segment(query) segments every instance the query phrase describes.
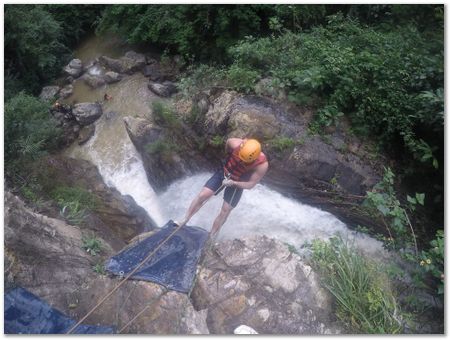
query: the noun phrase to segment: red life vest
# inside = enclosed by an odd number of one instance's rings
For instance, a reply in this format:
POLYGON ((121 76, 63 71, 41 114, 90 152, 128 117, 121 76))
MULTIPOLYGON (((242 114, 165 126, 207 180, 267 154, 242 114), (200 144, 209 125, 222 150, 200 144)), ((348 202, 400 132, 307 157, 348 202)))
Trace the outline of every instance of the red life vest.
POLYGON ((243 162, 239 157, 239 152, 240 148, 239 146, 233 150, 228 157, 225 164, 224 169, 224 175, 227 176, 231 174, 230 178, 233 180, 239 180, 243 174, 247 173, 251 171, 258 165, 263 163, 267 161, 265 154, 261 152, 258 158, 253 162, 248 164, 243 162))

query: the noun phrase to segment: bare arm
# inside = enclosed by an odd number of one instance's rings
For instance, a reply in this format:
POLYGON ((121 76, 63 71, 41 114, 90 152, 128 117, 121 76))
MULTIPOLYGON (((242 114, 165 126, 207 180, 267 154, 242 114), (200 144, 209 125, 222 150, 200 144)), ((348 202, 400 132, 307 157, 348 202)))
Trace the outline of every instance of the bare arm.
POLYGON ((234 186, 241 189, 251 189, 263 178, 266 173, 268 169, 268 162, 264 162, 256 167, 249 180, 244 182, 235 181, 231 181, 233 186, 234 186))
POLYGON ((225 146, 225 150, 228 154, 230 152, 240 145, 244 140, 240 138, 228 138, 225 146))

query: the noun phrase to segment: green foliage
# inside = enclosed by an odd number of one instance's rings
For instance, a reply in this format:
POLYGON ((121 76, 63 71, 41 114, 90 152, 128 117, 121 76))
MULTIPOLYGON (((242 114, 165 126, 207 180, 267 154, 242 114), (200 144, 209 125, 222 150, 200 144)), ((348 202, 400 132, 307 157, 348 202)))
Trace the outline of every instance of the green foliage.
POLYGON ((63 34, 63 43, 67 46, 75 46, 87 33, 92 32, 100 17, 101 13, 105 8, 105 5, 87 4, 80 5, 74 4, 48 4, 43 6, 43 8, 52 15, 53 19, 58 22, 61 27, 63 34))
POLYGON ((44 205, 45 203, 44 199, 40 196, 40 193, 42 189, 40 185, 35 181, 29 181, 31 182, 24 185, 20 188, 20 191, 23 196, 27 201, 32 203, 37 209, 41 209, 44 205))
POLYGON ((4 16, 5 26, 4 44, 5 60, 5 99, 8 100, 19 92, 23 90, 36 95, 40 92, 42 86, 48 84, 60 74, 62 66, 71 58, 71 52, 67 46, 75 46, 86 33, 92 30, 97 18, 103 9, 103 5, 38 4, 37 4, 6 4, 4 16))
POLYGON ((155 122, 165 127, 174 128, 176 129, 180 127, 180 123, 177 118, 172 108, 167 104, 161 101, 153 101, 152 104, 152 111, 155 122))
POLYGON ((252 91, 254 87, 260 76, 259 72, 256 71, 249 68, 238 66, 240 65, 232 65, 228 70, 226 75, 227 75, 230 85, 240 92, 248 93, 252 91))
POLYGON ((182 93, 186 97, 190 97, 199 92, 208 88, 216 86, 227 86, 226 79, 226 74, 224 68, 216 67, 204 64, 201 64, 193 68, 192 66, 187 69, 184 75, 180 80, 178 87, 182 93))
POLYGON ((161 138, 152 143, 148 143, 145 147, 146 152, 151 155, 157 157, 161 160, 166 163, 172 163, 174 155, 181 150, 181 147, 168 139, 164 138, 161 138))
MULTIPOLYGON (((425 34, 420 32, 412 26, 384 29, 364 26, 353 20, 344 18, 340 15, 329 16, 326 27, 313 27, 310 32, 294 33, 288 31, 279 36, 259 38, 248 37, 228 50, 234 62, 228 70, 243 70, 243 75, 250 74, 256 78, 271 77, 273 87, 277 84, 287 90, 290 99, 301 104, 314 104, 318 106, 315 122, 319 127, 334 125, 344 112, 351 120, 357 132, 369 133, 387 146, 395 142, 402 137, 404 147, 420 161, 430 165, 436 164, 436 157, 430 156, 431 145, 438 143, 437 139, 424 134, 418 136, 418 127, 422 126, 423 121, 433 122, 433 127, 439 131, 443 131, 441 92, 437 92, 443 85, 443 30, 425 34), (304 102, 308 96, 316 102, 304 102)), ((234 77, 232 84, 235 88, 248 90, 251 85, 250 77, 244 76, 240 83, 239 77, 234 77)))
POLYGON ((339 118, 345 115, 344 114, 344 113, 340 111, 339 110, 336 105, 328 105, 323 108, 317 111, 316 116, 316 120, 312 123, 318 125, 317 127, 318 129, 322 129, 324 127, 333 126, 337 126, 339 122, 339 118))
POLYGON ((111 5, 105 10, 99 24, 98 31, 103 32, 109 30, 118 32, 127 38, 131 43, 151 43, 170 48, 174 52, 179 53, 189 59, 193 56, 200 58, 208 57, 217 60, 223 60, 226 55, 225 50, 239 39, 246 35, 261 31, 268 16, 274 13, 273 6, 267 5, 199 5, 190 4, 186 5, 111 5))
POLYGON ((402 206, 396 195, 394 188, 394 174, 390 168, 385 168, 385 170, 382 181, 375 186, 367 195, 364 204, 374 216, 382 220, 389 234, 389 238, 385 238, 385 243, 388 248, 399 250, 403 249, 403 255, 411 260, 415 260, 409 252, 414 244, 415 250, 415 256, 418 253, 415 234, 408 215, 408 212, 414 211, 417 203, 423 205, 424 201, 424 194, 416 194, 416 198, 407 197, 407 207, 402 206))
POLYGON ((292 253, 299 255, 299 253, 295 246, 291 244, 287 243, 285 243, 288 248, 288 250, 291 254, 292 253))
POLYGON ((443 294, 444 284, 444 235, 442 230, 438 230, 436 234, 436 238, 430 242, 430 249, 419 252, 413 227, 409 215, 417 209, 417 206, 423 206, 425 203, 425 195, 422 193, 416 193, 414 197, 407 195, 406 202, 402 205, 396 196, 394 189, 394 174, 388 167, 385 171, 382 181, 375 186, 371 192, 367 192, 367 196, 364 205, 369 208, 372 216, 381 219, 386 227, 389 234, 389 238, 382 236, 380 238, 388 249, 393 249, 400 251, 400 255, 414 266, 417 273, 415 276, 415 285, 419 287, 426 287, 427 274, 431 274, 435 278, 436 284, 436 290, 438 294, 443 294), (413 247, 416 249, 413 254, 413 247))
POLYGON ((268 141, 270 146, 274 148, 276 150, 280 152, 281 152, 292 149, 295 145, 296 144, 295 140, 289 137, 280 136, 268 141))
POLYGON ((7 4, 5 7, 5 67, 9 70, 12 75, 16 75, 23 85, 33 93, 37 93, 43 83, 57 76, 60 72, 61 68, 69 55, 69 51, 66 46, 62 43, 63 37, 63 32, 60 23, 53 18, 51 14, 44 9, 44 5, 27 5, 7 4))
POLYGON ((223 147, 225 144, 225 136, 217 135, 215 135, 210 141, 211 145, 215 147, 223 147))
POLYGON ((102 246, 101 241, 94 236, 83 236, 82 239, 82 249, 86 250, 86 252, 93 256, 95 256, 101 252, 102 248, 102 246))
POLYGON ((66 219, 70 223, 76 225, 82 224, 88 215, 88 211, 94 209, 98 204, 94 195, 87 191, 81 188, 75 187, 60 186, 55 188, 50 194, 51 198, 56 201, 61 210, 60 211, 60 215, 66 219))
POLYGON ((98 274, 101 275, 105 275, 106 273, 106 271, 104 265, 101 263, 97 263, 96 265, 92 267, 93 271, 98 274))
POLYGON ((47 151, 55 149, 59 141, 61 134, 61 129, 57 127, 57 122, 49 115, 49 105, 34 97, 21 92, 5 103, 5 162, 7 166, 14 162, 27 159, 36 159, 47 151))
POLYGON ((436 238, 431 241, 429 250, 422 250, 420 257, 421 259, 420 264, 422 271, 426 273, 430 273, 435 279, 437 283, 437 293, 443 297, 444 291, 444 255, 445 251, 444 232, 443 230, 438 230, 436 233, 436 238))
POLYGON ((393 293, 389 285, 389 280, 380 266, 359 254, 353 246, 346 243, 339 237, 332 237, 329 242, 314 240, 311 245, 313 266, 323 275, 323 285, 335 296, 337 306, 336 315, 352 332, 374 334, 399 334, 402 330, 399 313, 399 308, 393 293))

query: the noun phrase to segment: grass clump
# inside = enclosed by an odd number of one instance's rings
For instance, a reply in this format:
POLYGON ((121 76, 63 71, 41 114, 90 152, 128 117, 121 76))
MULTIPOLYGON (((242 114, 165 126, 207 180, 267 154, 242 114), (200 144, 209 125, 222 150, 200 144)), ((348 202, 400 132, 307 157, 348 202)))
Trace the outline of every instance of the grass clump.
POLYGON ((92 267, 93 271, 98 274, 101 275, 105 275, 106 273, 105 268, 102 263, 97 263, 96 265, 92 267))
POLYGON ((52 199, 56 201, 60 209, 60 215, 66 219, 69 223, 77 225, 82 224, 88 215, 88 211, 94 209, 97 205, 97 201, 94 195, 84 189, 77 187, 60 186, 55 188, 50 194, 52 199))
POLYGON ((155 122, 162 126, 176 129, 180 127, 180 123, 176 116, 175 112, 170 106, 166 104, 161 101, 154 101, 152 104, 152 111, 155 122))
POLYGON ((296 143, 294 139, 287 137, 277 137, 269 141, 271 146, 276 150, 280 152, 281 152, 292 149, 294 147, 296 143))
POLYGON ((102 249, 101 241, 94 236, 83 236, 82 239, 83 244, 82 245, 82 249, 86 250, 86 252, 93 256, 96 256, 102 249))
POLYGON ((311 245, 313 266, 322 276, 324 285, 336 299, 336 314, 340 321, 352 332, 367 334, 399 334, 403 329, 399 314, 399 308, 393 293, 389 286, 389 279, 377 264, 369 260, 357 252, 355 248, 345 242, 339 237, 332 237, 329 242, 314 240, 311 245))

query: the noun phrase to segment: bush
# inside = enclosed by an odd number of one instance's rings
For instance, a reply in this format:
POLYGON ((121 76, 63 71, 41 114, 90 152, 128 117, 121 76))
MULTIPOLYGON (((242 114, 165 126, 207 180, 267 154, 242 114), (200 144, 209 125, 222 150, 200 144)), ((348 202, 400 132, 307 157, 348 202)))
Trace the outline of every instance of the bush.
POLYGON ((95 256, 99 253, 101 252, 102 248, 101 241, 94 236, 83 236, 82 239, 83 244, 82 245, 82 249, 86 250, 86 252, 93 256, 95 256))
POLYGON ((152 112, 155 122, 165 127, 176 128, 180 128, 180 123, 171 107, 167 104, 166 104, 161 101, 153 101, 152 104, 152 112))
POLYGON ((311 246, 313 267, 317 269, 323 277, 323 283, 336 299, 336 314, 339 319, 352 332, 374 334, 397 334, 402 331, 402 327, 397 303, 384 270, 380 266, 364 257, 352 246, 346 243, 340 237, 333 237, 329 242, 314 240, 311 246))
POLYGON ((29 159, 36 159, 47 151, 56 149, 61 135, 61 129, 57 127, 57 122, 49 115, 49 105, 41 101, 37 98, 21 92, 9 100, 5 105, 5 162, 7 166, 14 162, 29 159))
POLYGON ((444 291, 444 252, 445 248, 444 235, 444 231, 439 229, 436 233, 436 238, 431 241, 429 250, 421 252, 421 258, 420 265, 425 273, 429 273, 435 278, 437 289, 436 288, 437 293, 443 297, 444 291))
POLYGON ((221 86, 223 87, 228 86, 226 78, 226 71, 222 68, 204 64, 197 65, 199 66, 189 68, 181 79, 178 85, 180 89, 182 94, 186 97, 190 97, 202 91, 211 87, 217 86, 221 86))
POLYGON ((420 161, 436 166, 437 161, 432 148, 439 140, 423 133, 418 136, 419 128, 425 120, 437 131, 443 131, 441 91, 443 87, 443 31, 421 33, 412 26, 392 27, 388 30, 364 26, 354 20, 335 15, 329 17, 326 27, 314 27, 310 32, 298 33, 286 32, 279 36, 260 38, 248 37, 228 50, 234 62, 228 69, 228 76, 233 75, 231 84, 238 90, 248 91, 256 78, 272 78, 272 85, 286 89, 291 100, 300 104, 315 104, 318 108, 315 121, 322 126, 334 124, 343 112, 351 119, 355 131, 374 136, 386 146, 392 145, 399 137, 403 139, 403 146, 420 161))

